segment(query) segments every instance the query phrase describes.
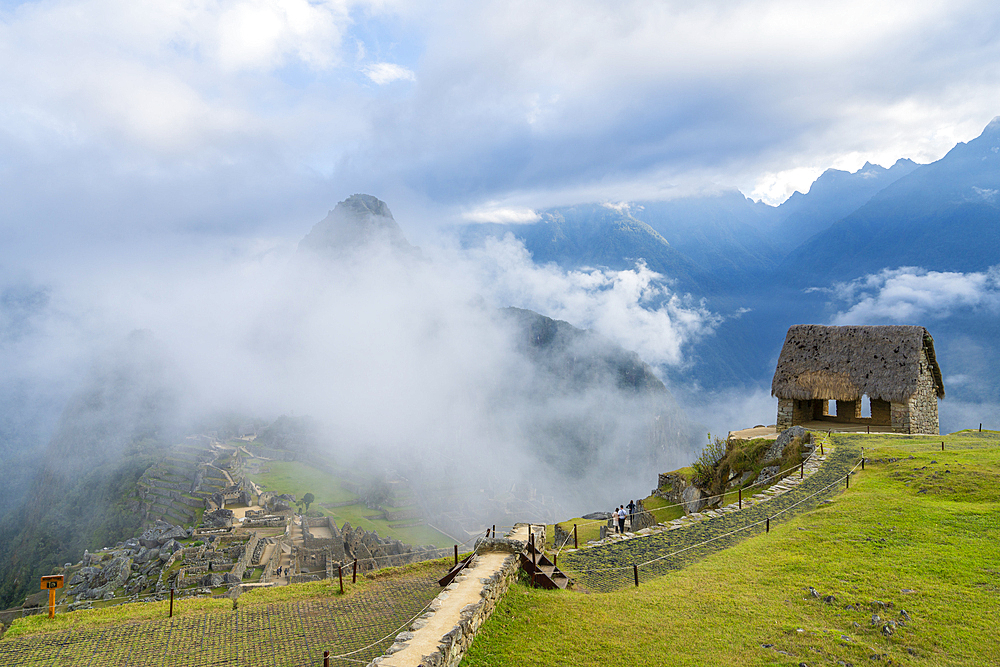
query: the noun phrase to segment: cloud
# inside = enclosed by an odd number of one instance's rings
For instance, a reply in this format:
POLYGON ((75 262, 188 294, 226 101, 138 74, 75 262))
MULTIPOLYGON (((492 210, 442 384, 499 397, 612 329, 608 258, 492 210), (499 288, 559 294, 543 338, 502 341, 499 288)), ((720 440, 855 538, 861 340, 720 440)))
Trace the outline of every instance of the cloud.
POLYGON ((462 214, 463 220, 480 223, 495 223, 516 224, 537 222, 541 217, 531 208, 505 207, 490 204, 462 214))
POLYGON ((367 191, 433 209, 429 226, 494 201, 508 208, 537 209, 570 203, 671 197, 710 187, 737 187, 775 203, 829 166, 854 170, 867 160, 884 165, 906 156, 925 163, 978 133, 1000 105, 999 44, 990 31, 1000 10, 986 2, 821 2, 802 5, 780 0, 690 3, 597 2, 483 3, 326 0, 256 0, 245 2, 124 2, 120 0, 49 0, 23 3, 0 12, 0 172, 7 197, 0 224, 5 233, 52 238, 71 228, 102 232, 110 225, 154 225, 186 232, 193 224, 212 233, 261 225, 284 230, 297 213, 330 206, 330 192, 367 191), (156 200, 156 215, 138 214, 134 200, 156 200), (419 86, 381 85, 419 78, 419 86))
MULTIPOLYGON (((619 493, 636 494, 649 489, 649 470, 686 465, 692 453, 688 422, 669 396, 619 391, 613 380, 567 391, 557 370, 548 374, 523 351, 523 336, 499 312, 505 306, 529 308, 595 332, 657 364, 683 364, 685 347, 713 329, 715 318, 704 306, 667 291, 662 278, 641 264, 628 271, 565 271, 553 266, 536 267, 521 244, 510 238, 467 252, 449 246, 424 245, 421 260, 402 260, 387 249, 372 248, 328 262, 296 251, 296 244, 262 239, 236 247, 221 242, 198 249, 112 262, 104 255, 92 258, 99 270, 84 270, 79 263, 61 275, 50 275, 45 286, 13 281, 0 294, 0 353, 11 378, 32 382, 41 389, 77 387, 85 360, 99 358, 135 329, 149 330, 165 354, 182 413, 191 420, 220 411, 270 418, 286 413, 312 415, 323 424, 331 452, 342 462, 361 458, 390 461, 414 477, 454 476, 453 482, 479 490, 483 479, 503 478, 557 495, 577 513, 610 504, 619 493), (600 431, 600 443, 574 455, 575 447, 600 431)), ((601 345, 585 336, 565 353, 573 360, 601 345)))
POLYGON ((469 270, 484 293, 489 294, 494 303, 531 309, 556 319, 564 320, 580 328, 591 329, 638 353, 643 360, 654 365, 680 365, 685 363, 684 349, 702 337, 710 335, 721 321, 721 317, 709 311, 704 303, 670 291, 663 277, 639 261, 634 269, 618 271, 601 269, 567 271, 553 264, 537 266, 522 244, 509 235, 504 239, 488 238, 481 248, 470 250, 469 270))
POLYGON ((397 64, 384 62, 379 62, 366 66, 363 71, 367 77, 380 86, 399 80, 416 81, 416 77, 414 72, 397 64))
POLYGON ((897 269, 886 269, 877 274, 872 274, 847 283, 836 284, 830 291, 835 301, 846 302, 849 307, 833 316, 832 323, 838 325, 894 322, 899 323, 917 323, 926 318, 944 318, 956 311, 978 309, 995 314, 1000 312, 1000 265, 983 272, 968 273, 927 271, 917 267, 904 267, 897 269))

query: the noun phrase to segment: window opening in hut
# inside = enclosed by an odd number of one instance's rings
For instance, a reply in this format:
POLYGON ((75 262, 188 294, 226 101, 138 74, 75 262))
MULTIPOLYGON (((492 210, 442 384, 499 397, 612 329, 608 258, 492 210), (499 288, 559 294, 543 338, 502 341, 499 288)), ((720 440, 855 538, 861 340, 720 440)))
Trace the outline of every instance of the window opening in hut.
POLYGON ((863 395, 861 399, 862 402, 861 407, 861 418, 871 418, 871 406, 870 399, 868 395, 863 395))
POLYGON ((828 410, 827 414, 832 417, 838 415, 836 410, 837 404, 836 400, 828 400, 828 410))

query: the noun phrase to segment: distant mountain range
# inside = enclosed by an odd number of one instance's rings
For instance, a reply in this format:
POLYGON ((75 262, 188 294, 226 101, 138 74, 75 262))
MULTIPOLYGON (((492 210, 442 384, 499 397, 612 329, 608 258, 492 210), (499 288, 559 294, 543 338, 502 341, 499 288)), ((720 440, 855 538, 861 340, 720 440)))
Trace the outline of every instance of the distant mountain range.
MULTIPOLYGON (((1000 119, 995 119, 974 141, 959 144, 938 161, 923 166, 903 158, 887 169, 870 163, 853 173, 831 169, 823 173, 806 193, 796 193, 777 208, 754 202, 737 191, 672 201, 577 205, 539 211, 540 220, 529 224, 472 224, 460 229, 462 242, 472 246, 487 237, 511 234, 522 241, 537 263, 554 262, 567 269, 594 266, 612 269, 631 268, 638 258, 671 281, 674 290, 707 299, 708 307, 729 318, 687 353, 692 363, 683 369, 663 369, 678 388, 694 385, 707 390, 767 383, 788 325, 827 322, 845 305, 832 302, 831 287, 886 270, 910 266, 937 272, 981 272, 1000 264, 1000 119)), ((1000 396, 1000 380, 990 378, 971 360, 978 359, 984 364, 999 362, 1000 317, 994 309, 951 308, 945 316, 916 309, 910 314, 884 312, 884 323, 925 324, 938 339, 944 369, 962 379, 953 394, 960 401, 1000 396), (978 355, 967 353, 970 345, 981 351, 978 355)))

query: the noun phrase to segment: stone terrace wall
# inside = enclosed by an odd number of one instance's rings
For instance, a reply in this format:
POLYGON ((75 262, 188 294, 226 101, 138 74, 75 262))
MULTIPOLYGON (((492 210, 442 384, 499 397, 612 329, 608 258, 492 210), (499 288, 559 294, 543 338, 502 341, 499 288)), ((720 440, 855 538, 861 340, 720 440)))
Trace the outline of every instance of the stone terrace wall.
MULTIPOLYGON (((502 538, 492 538, 476 541, 476 554, 492 551, 499 551, 509 553, 499 570, 489 577, 481 580, 482 586, 479 602, 465 606, 461 612, 459 622, 442 637, 436 649, 431 655, 423 656, 420 662, 421 667, 457 667, 461 661, 483 623, 488 619, 515 579, 520 566, 520 554, 526 546, 524 542, 502 538)), ((389 655, 398 652, 407 646, 407 642, 413 637, 413 632, 424 626, 439 606, 438 599, 434 600, 429 611, 416 620, 409 631, 398 635, 394 644, 385 654, 389 655)), ((382 656, 369 663, 369 667, 373 667, 384 661, 382 656)), ((447 592, 458 584, 452 583, 441 592, 447 592)))

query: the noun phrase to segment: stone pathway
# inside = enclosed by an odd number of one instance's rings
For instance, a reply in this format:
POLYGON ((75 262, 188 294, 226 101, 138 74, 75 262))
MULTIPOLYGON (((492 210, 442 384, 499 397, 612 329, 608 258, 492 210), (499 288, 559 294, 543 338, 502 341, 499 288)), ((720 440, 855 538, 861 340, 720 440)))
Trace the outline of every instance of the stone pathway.
MULTIPOLYGON (((664 531, 680 529, 698 522, 722 517, 727 514, 741 511, 739 500, 723 507, 686 515, 676 519, 634 532, 628 531, 622 534, 609 534, 604 540, 591 540, 586 543, 585 548, 591 548, 660 533, 664 531)), ((821 468, 827 457, 820 455, 818 449, 805 463, 802 470, 794 473, 782 479, 777 483, 754 494, 744 496, 742 503, 743 510, 758 504, 766 502, 799 486, 821 468)))
POLYGON ((842 442, 832 451, 828 446, 825 457, 817 457, 811 472, 801 481, 794 475, 769 489, 744 500, 744 509, 739 511, 731 505, 663 525, 644 531, 606 540, 589 548, 565 551, 559 558, 560 567, 572 578, 592 591, 609 591, 635 585, 632 564, 639 565, 640 580, 656 577, 765 531, 764 520, 773 516, 772 523, 784 521, 819 504, 843 488, 843 484, 838 483, 859 460, 861 447, 849 442, 842 442))
POLYGON ((482 580, 490 577, 500 570, 505 560, 511 554, 504 552, 489 552, 475 557, 474 561, 452 583, 447 586, 430 607, 430 612, 415 622, 413 631, 405 635, 407 647, 381 659, 378 665, 389 667, 417 667, 422 664, 422 658, 432 654, 444 636, 459 623, 463 609, 480 601, 483 586, 482 580))

